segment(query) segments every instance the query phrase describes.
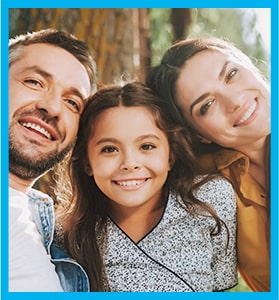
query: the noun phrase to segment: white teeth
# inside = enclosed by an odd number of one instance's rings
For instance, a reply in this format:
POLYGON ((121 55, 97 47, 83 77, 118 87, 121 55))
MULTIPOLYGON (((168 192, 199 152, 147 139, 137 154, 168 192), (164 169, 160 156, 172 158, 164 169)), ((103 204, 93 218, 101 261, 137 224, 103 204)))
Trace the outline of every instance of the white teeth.
POLYGON ((144 181, 142 180, 133 180, 129 181, 116 181, 117 184, 121 186, 135 186, 139 185, 144 181))
POLYGON ((31 128, 39 132, 45 136, 49 139, 51 140, 51 134, 45 129, 36 124, 29 122, 23 122, 22 124, 24 127, 31 128))
POLYGON ((256 107, 256 102, 254 102, 254 104, 250 107, 242 118, 236 125, 239 125, 247 120, 251 115, 254 111, 256 107))

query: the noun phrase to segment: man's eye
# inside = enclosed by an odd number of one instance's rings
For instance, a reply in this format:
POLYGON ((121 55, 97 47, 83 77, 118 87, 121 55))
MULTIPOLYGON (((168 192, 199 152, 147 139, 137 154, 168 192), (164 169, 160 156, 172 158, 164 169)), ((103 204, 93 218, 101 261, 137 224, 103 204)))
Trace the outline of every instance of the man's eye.
POLYGON ((36 87, 41 88, 43 87, 40 81, 33 79, 26 79, 25 81, 24 79, 24 84, 29 86, 33 86, 36 87))
POLYGON ((201 106, 199 113, 200 111, 200 115, 205 115, 210 107, 214 101, 210 101, 201 106))
POLYGON ((75 111, 80 112, 81 109, 79 103, 77 103, 77 101, 70 99, 66 99, 67 103, 72 107, 73 107, 73 108, 75 111))

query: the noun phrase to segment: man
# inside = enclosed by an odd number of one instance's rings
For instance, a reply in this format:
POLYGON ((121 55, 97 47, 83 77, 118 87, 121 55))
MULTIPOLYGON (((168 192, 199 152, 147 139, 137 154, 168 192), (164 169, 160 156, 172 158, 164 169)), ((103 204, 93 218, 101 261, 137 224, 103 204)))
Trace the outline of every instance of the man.
POLYGON ((34 182, 57 163, 61 161, 71 149, 75 141, 78 129, 79 120, 87 98, 95 91, 95 66, 94 61, 86 45, 71 35, 64 32, 50 29, 19 36, 9 41, 9 291, 62 291, 66 289, 62 279, 58 277, 54 266, 50 260, 50 254, 54 228, 53 205, 52 200, 46 195, 31 188, 34 182))

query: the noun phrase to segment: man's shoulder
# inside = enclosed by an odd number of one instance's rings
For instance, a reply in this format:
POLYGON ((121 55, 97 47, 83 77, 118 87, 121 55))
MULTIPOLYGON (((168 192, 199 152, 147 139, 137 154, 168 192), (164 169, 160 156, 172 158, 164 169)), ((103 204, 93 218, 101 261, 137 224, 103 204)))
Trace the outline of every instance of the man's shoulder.
POLYGON ((50 196, 43 192, 33 188, 30 188, 30 189, 27 194, 29 201, 34 202, 38 202, 42 203, 46 205, 53 205, 53 200, 50 196))

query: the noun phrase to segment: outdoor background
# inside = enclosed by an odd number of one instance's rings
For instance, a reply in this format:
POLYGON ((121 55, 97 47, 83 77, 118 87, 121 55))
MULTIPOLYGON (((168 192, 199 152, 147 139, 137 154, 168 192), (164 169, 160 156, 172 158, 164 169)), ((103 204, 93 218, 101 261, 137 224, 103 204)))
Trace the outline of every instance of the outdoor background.
MULTIPOLYGON (((269 78, 270 62, 270 20, 269 9, 235 9, 209 8, 205 9, 187 8, 172 9, 168 8, 160 9, 156 8, 110 9, 95 9, 91 8, 85 9, 71 8, 57 9, 9 9, 9 36, 13 37, 19 34, 51 27, 68 31, 87 43, 93 54, 97 65, 98 75, 98 85, 109 83, 122 79, 126 80, 133 79, 145 80, 147 68, 151 65, 157 64, 165 51, 173 42, 188 37, 201 37, 214 36, 224 38, 232 42, 250 57, 268 79, 269 78)), ((40 189, 52 195, 52 191, 48 189, 51 181, 51 171, 35 185, 40 189)), ((249 291, 249 289, 239 277, 239 284, 230 291, 249 291)))

